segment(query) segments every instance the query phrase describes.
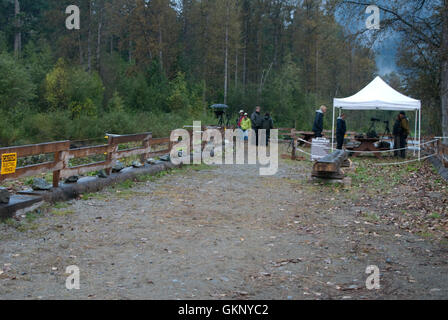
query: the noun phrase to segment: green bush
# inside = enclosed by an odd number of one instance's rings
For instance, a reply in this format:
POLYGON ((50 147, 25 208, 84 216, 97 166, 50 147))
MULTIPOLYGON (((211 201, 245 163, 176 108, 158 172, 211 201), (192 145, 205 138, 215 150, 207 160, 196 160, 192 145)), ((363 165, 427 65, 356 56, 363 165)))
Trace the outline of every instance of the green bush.
POLYGON ((33 83, 27 69, 10 55, 6 53, 0 53, 0 110, 4 118, 5 114, 14 114, 21 111, 19 110, 29 104, 36 96, 36 87, 33 83))

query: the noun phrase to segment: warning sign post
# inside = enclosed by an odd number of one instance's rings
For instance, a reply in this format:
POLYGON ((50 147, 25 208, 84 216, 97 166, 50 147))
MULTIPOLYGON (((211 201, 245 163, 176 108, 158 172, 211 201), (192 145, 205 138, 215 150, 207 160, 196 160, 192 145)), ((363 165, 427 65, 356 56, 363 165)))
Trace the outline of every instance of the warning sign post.
POLYGON ((17 153, 11 153, 9 154, 2 154, 1 157, 1 175, 4 175, 13 174, 16 172, 17 162, 17 153))

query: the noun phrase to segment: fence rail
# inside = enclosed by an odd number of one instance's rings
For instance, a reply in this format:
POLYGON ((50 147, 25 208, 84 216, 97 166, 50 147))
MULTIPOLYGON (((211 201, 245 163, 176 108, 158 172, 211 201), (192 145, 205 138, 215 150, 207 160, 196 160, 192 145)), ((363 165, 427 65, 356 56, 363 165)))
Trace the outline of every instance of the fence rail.
MULTIPOLYGON (((41 163, 16 168, 15 172, 11 174, 0 174, 0 182, 38 175, 44 173, 52 172, 53 176, 53 187, 59 186, 60 180, 72 176, 85 174, 91 172, 103 170, 110 174, 117 160, 134 156, 140 156, 143 163, 147 158, 170 154, 172 147, 172 143, 169 138, 152 138, 152 132, 129 135, 108 135, 108 144, 70 149, 71 141, 63 141, 12 147, 0 148, 0 155, 17 153, 17 159, 32 156, 37 156, 45 154, 54 154, 53 161, 49 161, 41 163), (70 167, 70 160, 86 158, 93 156, 106 156, 105 161, 94 162, 70 167), (140 145, 125 149, 119 148, 127 144, 133 144, 140 145), (158 149, 153 151, 153 147, 158 149)), ((448 146, 443 144, 441 138, 430 145, 426 145, 423 149, 429 152, 436 153, 443 164, 448 168, 448 146)), ((296 159, 296 147, 299 140, 306 132, 300 131, 290 128, 279 128, 279 135, 290 137, 293 142, 292 159, 296 159)))
POLYGON ((72 176, 85 174, 91 172, 103 170, 110 174, 117 160, 134 156, 140 156, 142 162, 149 158, 167 154, 170 153, 172 145, 169 138, 162 138, 152 139, 152 133, 147 133, 128 135, 108 135, 108 144, 70 149, 71 141, 64 141, 21 146, 0 148, 0 156, 4 154, 17 154, 17 159, 32 156, 38 156, 44 154, 54 154, 54 161, 25 166, 16 168, 15 173, 0 175, 0 182, 10 180, 38 175, 44 173, 52 172, 53 176, 53 186, 58 188, 60 180, 72 176), (70 161, 74 159, 88 158, 93 156, 106 156, 106 160, 70 167, 70 161), (127 144, 135 144, 140 146, 124 149, 120 149, 120 147, 127 144), (163 147, 161 150, 152 151, 153 147, 163 147))
POLYGON ((441 162, 444 164, 445 168, 448 168, 448 145, 446 145, 442 143, 442 139, 439 139, 437 142, 436 150, 435 150, 441 162))

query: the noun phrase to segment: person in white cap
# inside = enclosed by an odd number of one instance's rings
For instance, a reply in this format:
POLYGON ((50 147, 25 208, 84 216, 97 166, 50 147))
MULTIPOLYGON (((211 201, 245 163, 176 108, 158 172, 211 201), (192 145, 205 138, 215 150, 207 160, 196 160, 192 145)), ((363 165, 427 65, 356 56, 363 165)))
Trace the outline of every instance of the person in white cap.
POLYGON ((241 123, 244 117, 245 112, 243 111, 245 110, 242 110, 239 112, 239 116, 237 122, 237 128, 241 128, 241 123))

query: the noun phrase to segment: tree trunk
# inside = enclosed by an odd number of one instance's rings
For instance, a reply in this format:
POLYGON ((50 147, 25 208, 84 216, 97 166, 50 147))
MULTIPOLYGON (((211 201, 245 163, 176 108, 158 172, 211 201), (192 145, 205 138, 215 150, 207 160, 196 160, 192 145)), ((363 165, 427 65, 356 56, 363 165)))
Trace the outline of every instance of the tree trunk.
POLYGON ((224 84, 224 104, 227 104, 228 84, 228 63, 229 43, 229 30, 230 10, 229 3, 227 0, 227 10, 226 25, 225 46, 225 70, 224 75, 225 79, 224 84))
POLYGON ((243 94, 245 93, 246 89, 247 68, 247 40, 248 24, 246 20, 245 22, 245 31, 244 42, 243 61, 243 73, 242 77, 243 77, 242 81, 243 85, 243 94))
POLYGON ((15 0, 15 12, 16 26, 15 24, 16 29, 14 45, 14 50, 15 56, 18 58, 20 56, 22 45, 22 37, 20 29, 21 27, 21 21, 19 16, 20 14, 20 5, 19 0, 15 0))
POLYGON ((316 64, 315 69, 315 93, 318 97, 319 93, 318 87, 319 65, 319 49, 317 41, 316 42, 316 49, 315 56, 316 54, 315 61, 316 64))
POLYGON ((91 22, 92 18, 92 14, 91 1, 89 0, 89 17, 88 30, 87 49, 87 64, 88 62, 87 70, 90 74, 91 71, 92 65, 92 57, 91 38, 91 27, 92 23, 91 22))
POLYGON ((204 77, 203 84, 203 92, 202 99, 204 110, 204 115, 208 114, 207 113, 207 83, 204 77))
POLYGON ((96 62, 97 66, 97 70, 100 71, 101 63, 101 47, 102 29, 103 9, 102 2, 100 2, 99 14, 98 19, 97 41, 96 62))
POLYGON ((238 49, 236 49, 235 60, 235 89, 237 89, 238 85, 238 49))
POLYGON ((114 44, 114 37, 112 34, 110 37, 110 54, 114 53, 113 52, 114 44))
POLYGON ((81 38, 81 34, 78 30, 78 37, 79 53, 80 65, 82 66, 84 64, 83 55, 83 51, 81 38))
MULTIPOLYGON (((442 123, 443 137, 448 137, 448 0, 444 0, 444 7, 440 10, 442 10, 442 14, 443 28, 442 32, 441 55, 441 101, 442 123)), ((444 139, 445 143, 447 143, 448 139, 444 139)))
POLYGON ((162 73, 164 69, 163 54, 163 40, 162 27, 160 22, 159 24, 159 54, 160 66, 162 73))
POLYGON ((133 40, 129 39, 129 43, 128 56, 128 60, 130 64, 132 61, 132 41, 133 40))
POLYGON ((350 43, 348 44, 349 48, 349 84, 349 91, 352 92, 353 92, 353 51, 351 47, 350 43))

